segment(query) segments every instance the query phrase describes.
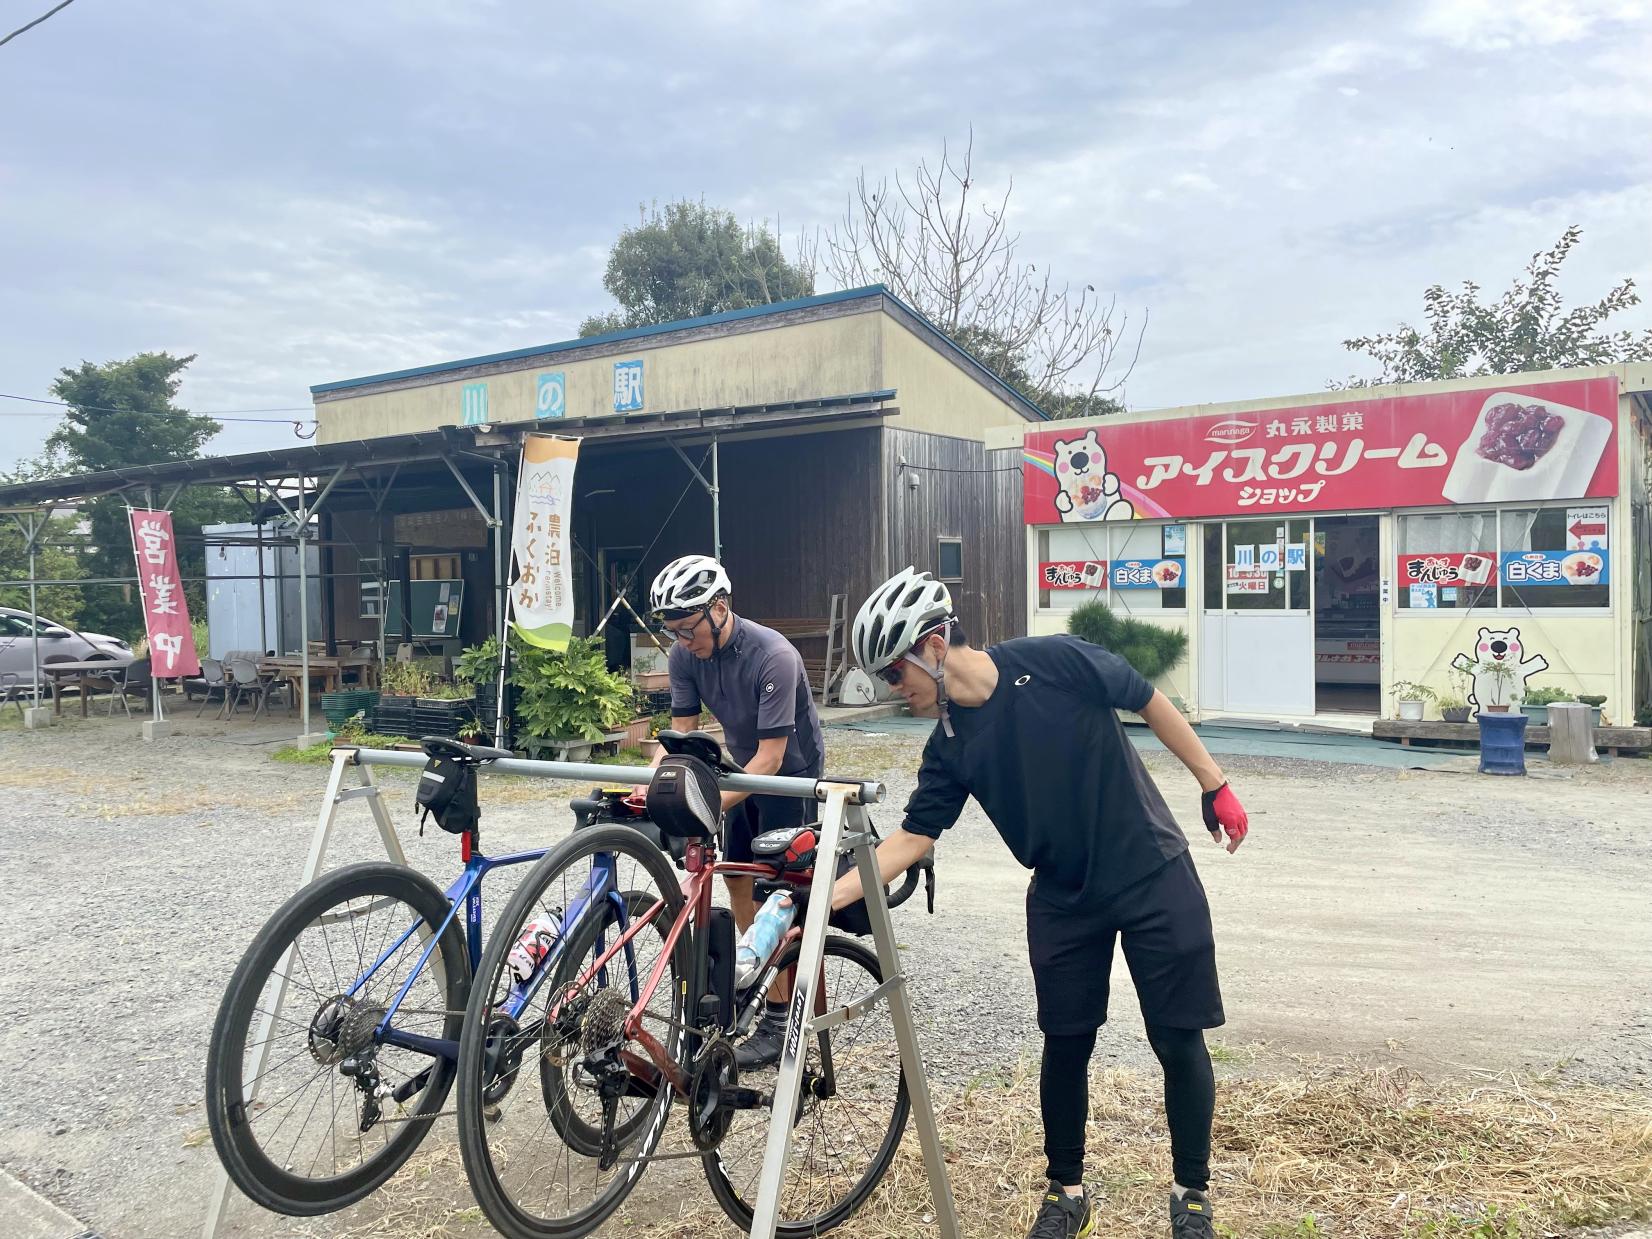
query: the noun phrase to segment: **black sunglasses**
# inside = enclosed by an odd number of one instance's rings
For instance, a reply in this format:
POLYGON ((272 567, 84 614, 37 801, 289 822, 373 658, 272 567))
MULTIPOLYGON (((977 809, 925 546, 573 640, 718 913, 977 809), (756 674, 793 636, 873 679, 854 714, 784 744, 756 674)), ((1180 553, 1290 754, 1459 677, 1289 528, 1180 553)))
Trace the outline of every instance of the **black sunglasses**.
POLYGON ((895 687, 900 684, 904 676, 905 657, 876 673, 881 680, 891 687, 895 687))

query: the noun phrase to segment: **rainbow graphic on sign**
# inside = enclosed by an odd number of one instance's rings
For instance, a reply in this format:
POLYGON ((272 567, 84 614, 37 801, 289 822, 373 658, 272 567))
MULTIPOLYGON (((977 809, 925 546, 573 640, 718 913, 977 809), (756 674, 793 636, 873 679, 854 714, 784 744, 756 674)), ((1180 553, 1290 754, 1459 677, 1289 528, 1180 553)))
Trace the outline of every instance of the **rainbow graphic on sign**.
MULTIPOLYGON (((1173 514, 1145 494, 1127 484, 1121 476, 1119 480, 1119 492, 1122 497, 1130 501, 1135 511, 1134 519, 1169 519, 1173 514)), ((1023 465, 1037 470, 1055 479, 1055 459, 1054 452, 1030 449, 1023 449, 1023 465)))

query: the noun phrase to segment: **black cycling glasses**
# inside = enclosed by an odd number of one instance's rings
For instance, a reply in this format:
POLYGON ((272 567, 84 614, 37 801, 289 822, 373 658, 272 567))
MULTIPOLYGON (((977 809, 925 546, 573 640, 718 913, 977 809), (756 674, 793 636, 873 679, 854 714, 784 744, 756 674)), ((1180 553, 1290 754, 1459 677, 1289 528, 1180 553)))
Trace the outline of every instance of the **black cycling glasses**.
POLYGON ((892 687, 899 686, 904 676, 905 657, 880 670, 876 674, 883 682, 892 687))

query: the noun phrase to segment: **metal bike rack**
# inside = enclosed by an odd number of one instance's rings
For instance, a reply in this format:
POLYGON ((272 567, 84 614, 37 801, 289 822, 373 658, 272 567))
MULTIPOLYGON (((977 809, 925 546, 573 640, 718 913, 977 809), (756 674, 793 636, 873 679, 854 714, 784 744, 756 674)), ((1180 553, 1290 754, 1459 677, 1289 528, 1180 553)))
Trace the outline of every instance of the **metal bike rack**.
MULTIPOLYGON (((929 1177, 941 1239, 959 1239, 955 1208, 883 884, 879 877, 870 822, 865 806, 883 799, 882 783, 734 774, 718 776, 721 789, 823 801, 815 868, 778 1079, 751 1235, 774 1239, 779 1219, 780 1190, 788 1166, 804 1062, 803 1037, 869 1013, 880 1001, 889 1003, 911 1107, 929 1177), (852 851, 860 872, 883 981, 874 991, 850 1008, 810 1016, 824 954, 837 856, 852 851)), ((406 858, 372 765, 422 769, 428 760, 422 752, 337 748, 299 888, 318 877, 340 806, 356 799, 366 800, 389 860, 406 866, 406 858), (357 785, 347 786, 346 771, 356 770, 357 785)), ((606 784, 647 784, 653 768, 512 758, 479 766, 480 772, 606 784)), ((260 1023, 251 1068, 253 1083, 247 1102, 254 1100, 272 1030, 285 1002, 290 954, 277 965, 275 1001, 260 1023)), ((203 1229, 203 1239, 216 1239, 230 1185, 227 1173, 219 1166, 203 1229)))

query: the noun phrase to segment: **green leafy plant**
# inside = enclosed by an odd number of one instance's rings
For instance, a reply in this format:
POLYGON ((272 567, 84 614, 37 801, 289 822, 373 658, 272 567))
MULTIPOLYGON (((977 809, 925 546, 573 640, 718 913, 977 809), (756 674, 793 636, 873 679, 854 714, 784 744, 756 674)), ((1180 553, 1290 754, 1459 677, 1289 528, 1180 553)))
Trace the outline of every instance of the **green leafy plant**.
POLYGON ((555 653, 520 641, 512 634, 513 659, 508 681, 521 690, 515 714, 521 734, 548 739, 600 740, 609 730, 629 720, 632 704, 632 688, 623 674, 608 670, 601 642, 590 638, 572 638, 565 653, 555 653))
POLYGON ((1425 685, 1406 680, 1395 681, 1390 693, 1396 701, 1414 701, 1429 702, 1436 701, 1439 695, 1425 685))
POLYGON ((1448 673, 1449 688, 1437 694, 1434 700, 1440 711, 1467 709, 1469 704, 1467 698, 1472 686, 1470 677, 1459 669, 1450 669, 1448 673))
POLYGON ((1492 659, 1485 659, 1477 665, 1476 678, 1485 677, 1492 686, 1491 692, 1494 700, 1482 705, 1506 706, 1516 677, 1514 668, 1508 662, 1492 659))
POLYGON ((437 682, 427 669, 415 663, 390 662, 384 667, 381 677, 381 694, 395 696, 429 696, 437 682))
POLYGON ((417 695, 430 700, 459 701, 471 702, 474 698, 474 690, 467 686, 439 681, 427 682, 426 687, 417 695))
POLYGON ((455 661, 454 677, 458 682, 474 686, 494 683, 497 677, 500 655, 500 643, 497 637, 491 636, 480 644, 465 648, 455 661))
POLYGON ((1105 603, 1097 601, 1084 604, 1074 609, 1069 618, 1068 627, 1072 634, 1107 649, 1123 658, 1145 679, 1152 683, 1176 666, 1186 657, 1188 640, 1186 632, 1119 616, 1105 603))
POLYGON ((1545 706, 1562 702, 1570 702, 1575 699, 1572 694, 1561 689, 1552 687, 1540 687, 1527 692, 1522 699, 1522 704, 1532 706, 1545 706))

